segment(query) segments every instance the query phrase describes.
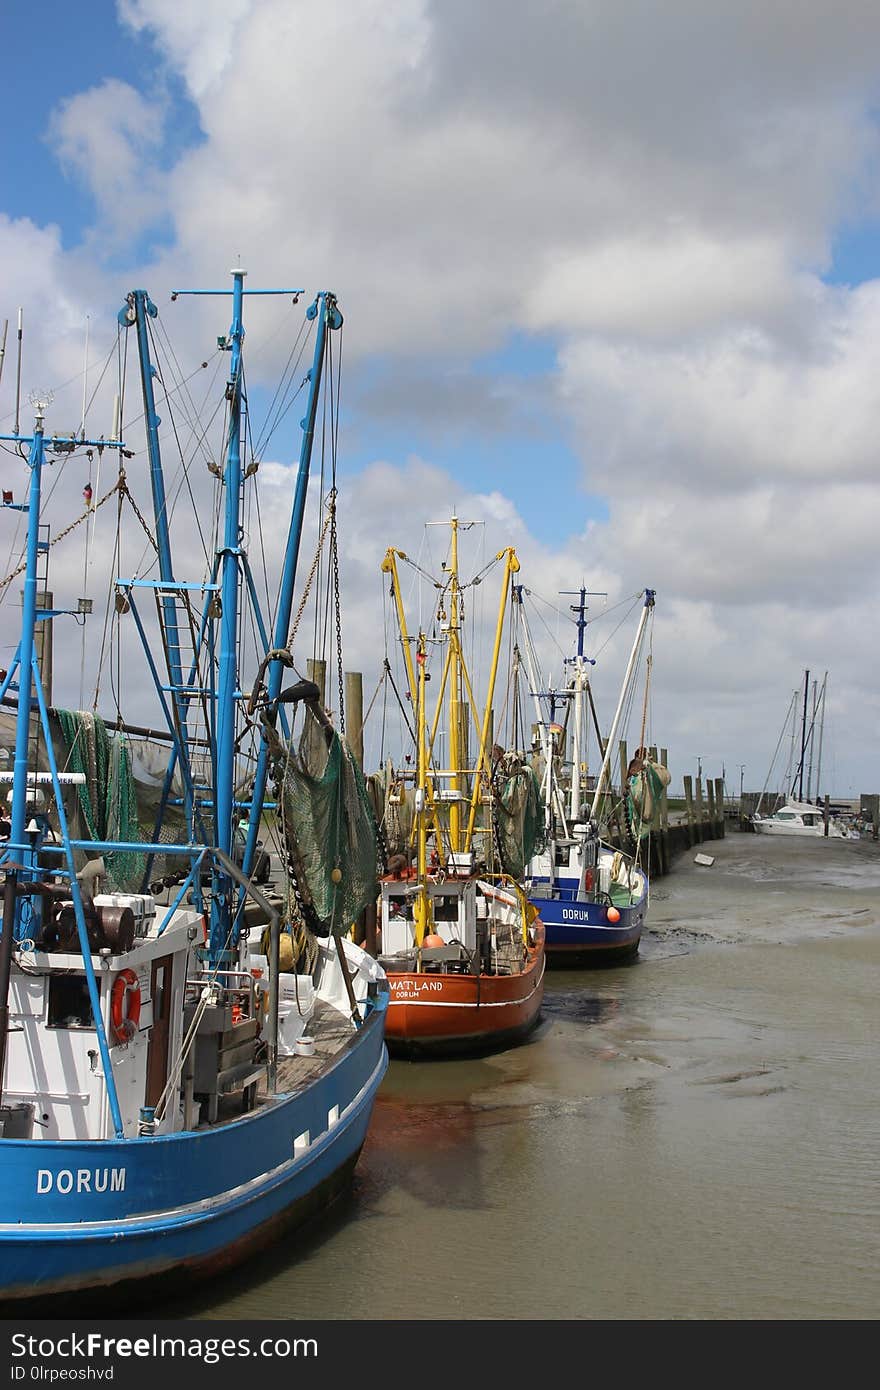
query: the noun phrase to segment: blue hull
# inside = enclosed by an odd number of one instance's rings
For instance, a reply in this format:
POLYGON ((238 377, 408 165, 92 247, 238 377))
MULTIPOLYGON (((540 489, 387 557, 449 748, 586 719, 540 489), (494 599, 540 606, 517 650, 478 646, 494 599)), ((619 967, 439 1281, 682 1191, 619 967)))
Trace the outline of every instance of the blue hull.
POLYGON ((364 1025, 330 1067, 300 1093, 285 1094, 230 1123, 210 1129, 128 1140, 52 1142, 4 1140, 0 1154, 0 1299, 32 1298, 59 1292, 92 1289, 155 1276, 169 1270, 212 1273, 235 1262, 288 1227, 308 1218, 337 1195, 357 1160, 388 1059, 383 1036, 388 994, 383 990, 364 1025))
POLYGON ((593 966, 618 964, 634 957, 638 951, 646 908, 647 895, 631 906, 619 908, 620 920, 613 924, 608 922, 605 904, 577 902, 572 897, 537 898, 530 899, 540 913, 545 929, 546 952, 549 965, 593 966))

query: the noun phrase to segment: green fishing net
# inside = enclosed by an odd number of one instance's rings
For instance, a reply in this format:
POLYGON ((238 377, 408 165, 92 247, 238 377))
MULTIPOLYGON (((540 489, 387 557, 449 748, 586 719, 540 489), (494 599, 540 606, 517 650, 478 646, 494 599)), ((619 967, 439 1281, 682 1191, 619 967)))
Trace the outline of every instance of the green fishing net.
POLYGON ((669 780, 669 775, 666 769, 647 758, 642 769, 634 773, 628 779, 626 795, 626 818, 631 837, 637 842, 658 827, 662 794, 669 780))
MULTIPOLYGON (((136 793, 127 741, 122 734, 110 735, 103 719, 91 712, 55 710, 66 749, 65 771, 85 774, 85 783, 77 787, 79 803, 90 838, 97 841, 135 842, 140 839, 136 793)), ((139 890, 146 856, 137 852, 105 851, 103 856, 108 884, 111 890, 127 892, 139 890)))
POLYGON ((534 853, 541 848, 543 837, 543 808, 539 781, 531 767, 524 764, 511 765, 505 761, 505 766, 494 776, 496 836, 499 854, 504 870, 518 881, 523 878, 526 868, 534 853))
POLYGON ((304 908, 313 925, 321 924, 322 930, 347 931, 377 891, 377 837, 376 822, 364 778, 350 750, 338 734, 316 737, 314 720, 308 717, 296 750, 290 744, 283 759, 274 758, 279 784, 279 809, 285 845, 304 908))

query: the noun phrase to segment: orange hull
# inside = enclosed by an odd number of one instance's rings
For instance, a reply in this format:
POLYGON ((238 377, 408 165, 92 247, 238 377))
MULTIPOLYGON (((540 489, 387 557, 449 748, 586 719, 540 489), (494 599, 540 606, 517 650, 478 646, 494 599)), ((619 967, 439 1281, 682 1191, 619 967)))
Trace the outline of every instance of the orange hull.
POLYGON ((530 948, 525 969, 517 975, 414 973, 387 973, 391 992, 386 1018, 386 1041, 391 1053, 433 1053, 486 1050, 507 1044, 526 1034, 536 1024, 543 999, 545 962, 543 925, 537 920, 532 926, 538 938, 530 948))

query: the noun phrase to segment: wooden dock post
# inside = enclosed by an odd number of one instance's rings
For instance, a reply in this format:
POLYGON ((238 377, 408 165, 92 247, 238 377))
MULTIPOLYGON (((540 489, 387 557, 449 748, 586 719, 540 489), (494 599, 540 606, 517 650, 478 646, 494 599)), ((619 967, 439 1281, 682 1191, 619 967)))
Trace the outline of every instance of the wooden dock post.
POLYGON ((346 737, 346 741, 361 771, 363 771, 364 744, 363 735, 363 680, 361 672, 345 672, 346 737))
POLYGON ((696 779, 696 821, 698 842, 702 843, 706 837, 704 831, 704 810, 702 780, 701 776, 698 775, 696 779))
MULTIPOLYGON (((322 731, 312 716, 306 715, 308 732, 306 743, 310 765, 318 764, 320 751, 326 747, 324 736, 322 731)), ((309 657, 307 661, 307 678, 318 686, 320 703, 325 707, 326 683, 326 660, 309 657)))
POLYGON ((715 804, 718 823, 718 838, 724 838, 726 829, 725 820, 724 795, 724 787, 723 778, 716 778, 714 783, 715 789, 715 804))
POLYGON ((693 792, 693 781, 691 775, 684 775, 683 780, 684 793, 686 801, 689 842, 692 848, 697 841, 696 835, 695 814, 693 792))
POLYGON ((623 804, 626 793, 627 783, 626 773, 629 764, 626 740, 620 740, 618 749, 620 769, 620 784, 621 792, 620 797, 615 803, 615 819, 617 828, 618 848, 626 849, 628 839, 623 804))
MULTIPOLYGON (((668 816, 668 786, 663 789, 661 797, 661 803, 660 814, 661 822, 662 870, 663 874, 668 874, 670 866, 668 816)), ((667 767, 668 749, 660 748, 660 763, 663 767, 667 767)))

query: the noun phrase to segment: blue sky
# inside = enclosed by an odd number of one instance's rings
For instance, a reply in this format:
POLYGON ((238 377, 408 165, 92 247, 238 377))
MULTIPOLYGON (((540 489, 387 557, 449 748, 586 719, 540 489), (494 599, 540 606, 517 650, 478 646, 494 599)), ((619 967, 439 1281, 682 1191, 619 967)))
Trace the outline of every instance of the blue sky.
POLYGON ((139 35, 118 20, 115 0, 86 0, 80 4, 49 0, 33 5, 11 0, 0 11, 0 41, 4 54, 4 117, 0 143, 3 181, 2 206, 11 215, 30 215, 36 222, 56 221, 67 248, 77 245, 96 215, 93 203, 75 179, 65 177, 48 140, 51 111, 63 101, 109 78, 121 79, 146 94, 159 82, 173 111, 166 127, 165 160, 170 162, 184 145, 199 140, 198 117, 179 83, 167 69, 145 31, 139 35))
MULTIPOLYGON (((581 528, 589 520, 607 518, 607 502, 581 487, 581 468, 565 420, 548 391, 557 349, 548 337, 517 332, 499 350, 454 365, 426 364, 421 373, 426 389, 443 375, 453 408, 446 412, 408 410, 401 399, 377 413, 372 395, 397 372, 397 363, 378 360, 347 384, 345 427, 348 432, 346 466, 357 470, 378 457, 401 462, 412 456, 441 462, 465 490, 474 486, 475 464, 478 459, 481 489, 514 491, 537 536, 549 543, 558 531, 559 498, 576 507, 581 528), (455 409, 455 373, 480 382, 489 400, 503 387, 505 409, 499 416, 455 409), (546 487, 548 471, 555 478, 552 490, 546 487)), ((146 32, 137 33, 119 21, 114 0, 88 0, 84 6, 50 0, 40 5, 9 4, 0 23, 0 41, 7 56, 4 78, 6 117, 0 139, 3 178, 0 210, 58 224, 65 249, 77 248, 96 219, 93 198, 60 165, 48 137, 51 110, 78 93, 111 77, 125 81, 149 97, 158 86, 169 109, 160 163, 168 168, 185 148, 202 140, 197 111, 146 32), (32 60, 38 57, 40 100, 34 101, 32 60)), ((163 210, 159 209, 144 236, 108 260, 124 271, 126 254, 131 263, 174 235, 163 210)), ((256 418, 268 397, 254 385, 250 397, 256 418)))
MULTIPOLYGON (((336 289, 347 322, 341 462, 363 485, 360 551, 370 556, 394 508, 396 543, 412 546, 428 506, 481 497, 499 525, 515 524, 538 593, 586 585, 620 595, 656 585, 667 658, 663 738, 685 763, 697 748, 730 766, 766 764, 778 707, 803 669, 828 669, 847 748, 876 751, 879 675, 847 634, 872 627, 878 595, 838 557, 871 552, 880 522, 875 470, 880 398, 875 388, 880 316, 880 221, 877 212, 880 11, 859 0, 767 7, 763 0, 701 0, 511 6, 508 0, 386 0, 381 7, 340 0, 135 0, 150 28, 137 35, 120 24, 113 0, 6 4, 0 16, 5 101, 0 143, 0 212, 35 227, 1 225, 0 320, 26 303, 30 362, 53 361, 51 385, 75 376, 88 312, 94 336, 136 278, 160 299, 181 272, 189 284, 219 282, 240 251, 253 276, 336 289), (47 139, 53 111, 111 78, 162 104, 162 142, 143 146, 108 104, 78 107, 80 153, 130 146, 132 176, 118 201, 99 209, 86 185, 106 164, 65 176, 47 139), (149 193, 157 212, 145 223, 134 203, 149 193), (414 477, 432 494, 402 496, 414 477), (61 253, 44 229, 60 228, 61 253)), ((296 426, 273 439, 274 457, 291 462, 300 450, 296 426)), ((186 350, 207 353, 229 316, 216 300, 205 340, 186 350)), ((862 758, 847 754, 849 782, 861 777, 862 758)), ((0 415, 8 413, 10 381, 4 372, 0 415)), ((248 376, 257 418, 264 391, 248 376)))

